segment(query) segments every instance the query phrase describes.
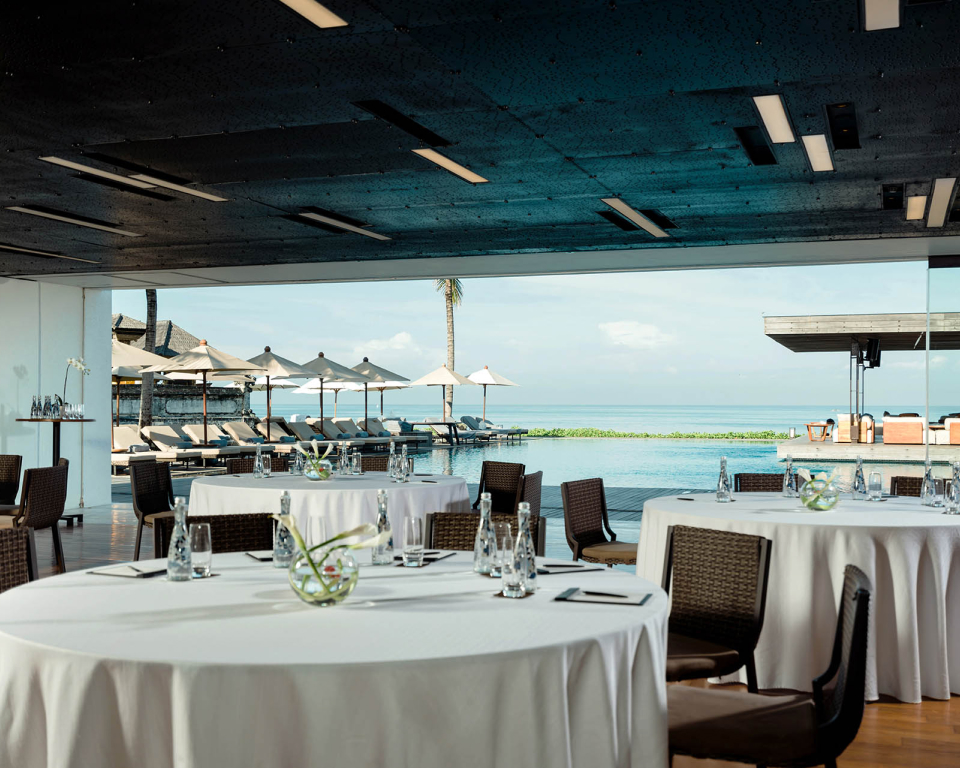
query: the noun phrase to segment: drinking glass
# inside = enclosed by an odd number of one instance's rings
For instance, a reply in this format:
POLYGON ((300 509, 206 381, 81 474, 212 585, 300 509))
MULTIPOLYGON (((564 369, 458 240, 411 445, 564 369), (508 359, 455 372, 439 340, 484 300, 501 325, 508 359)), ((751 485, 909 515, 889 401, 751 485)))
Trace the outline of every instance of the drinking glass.
POLYGON ((501 589, 504 597, 519 598, 524 596, 526 592, 522 582, 522 575, 519 568, 519 563, 514 556, 515 541, 508 531, 503 540, 504 551, 501 557, 501 589))
POLYGON ((355 450, 353 455, 352 464, 352 471, 354 475, 358 475, 362 474, 362 467, 361 456, 359 450, 355 450))
POLYGON ((512 543, 510 545, 509 553, 507 547, 507 542, 512 542, 510 523, 501 521, 494 523, 495 550, 493 554, 493 564, 491 570, 491 576, 500 577, 502 572, 502 567, 504 556, 508 554, 512 557, 512 543))
POLYGON ((211 574, 212 548, 210 528, 209 523, 191 523, 189 529, 191 552, 191 560, 194 578, 206 578, 211 574))
POLYGON ((938 508, 944 508, 946 501, 946 480, 942 479, 933 479, 933 497, 931 506, 938 508))
POLYGON ((407 567, 421 567, 423 560, 423 541, 422 520, 418 517, 408 516, 404 518, 403 531, 403 565, 407 567))
POLYGON ((870 471, 867 487, 869 501, 878 501, 882 499, 883 491, 883 476, 881 471, 877 470, 870 471))
POLYGON ((272 455, 265 455, 263 458, 263 462, 262 475, 264 479, 270 478, 272 471, 272 455))

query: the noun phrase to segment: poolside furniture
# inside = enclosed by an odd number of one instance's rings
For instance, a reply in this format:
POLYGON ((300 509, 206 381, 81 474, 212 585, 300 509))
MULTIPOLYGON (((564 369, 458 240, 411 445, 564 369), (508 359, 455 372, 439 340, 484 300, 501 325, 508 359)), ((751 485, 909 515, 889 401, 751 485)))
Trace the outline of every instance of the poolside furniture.
POLYGON ((482 429, 490 429, 505 430, 509 436, 517 438, 522 441, 522 436, 528 434, 529 430, 525 428, 505 428, 500 425, 494 425, 491 421, 484 418, 479 418, 478 423, 482 429))
POLYGON ((478 437, 478 433, 472 430, 465 429, 461 429, 457 423, 452 421, 445 421, 439 417, 427 417, 421 422, 411 422, 412 425, 420 425, 427 426, 437 437, 442 438, 451 445, 459 444, 461 440, 475 442, 478 437))
POLYGON ((142 428, 141 434, 165 454, 173 456, 175 461, 187 461, 194 458, 205 459, 217 459, 220 455, 220 450, 207 447, 192 447, 192 441, 184 435, 180 434, 169 425, 154 425, 142 428))
POLYGON ((824 766, 836 768, 836 759, 855 738, 861 723, 864 710, 868 628, 868 608, 873 588, 865 573, 849 564, 845 570, 834 639, 828 669, 812 682, 813 694, 764 695, 682 686, 668 686, 669 736, 670 753, 760 765, 781 766, 824 766))
MULTIPOLYGON (((225 466, 227 474, 252 474, 254 471, 254 465, 255 459, 252 457, 244 457, 240 458, 231 458, 226 460, 225 466)), ((270 468, 273 473, 289 472, 289 460, 287 457, 266 455, 262 457, 264 461, 270 461, 270 468)))
POLYGON ((635 564, 637 560, 637 543, 618 541, 609 525, 603 480, 598 478, 561 483, 561 493, 564 512, 566 539, 573 553, 573 560, 601 563, 611 567, 615 564, 635 564))
POLYGON ((16 498, 20 483, 22 463, 22 457, 18 455, 0 455, 0 514, 5 508, 16 509, 16 498))
POLYGON ((539 515, 541 508, 542 484, 543 471, 523 475, 521 480, 520 501, 527 502, 530 506, 531 516, 539 515))
POLYGON ((902 414, 898 416, 885 416, 883 420, 883 444, 905 444, 920 445, 924 444, 926 425, 925 419, 915 415, 906 415, 902 414))
MULTIPOLYGON (((214 424, 207 424, 207 437, 211 445, 218 448, 240 448, 236 451, 230 451, 229 454, 247 455, 254 450, 255 446, 238 445, 237 441, 214 424)), ((195 447, 203 446, 203 424, 190 424, 175 428, 177 432, 184 435, 195 447)))
POLYGON ((369 417, 361 422, 360 423, 360 427, 372 437, 389 437, 393 436, 392 434, 379 419, 369 417))
POLYGON ((753 492, 780 493, 783 489, 784 473, 739 473, 734 475, 734 492, 742 492, 749 493, 753 492))
POLYGON ((285 420, 281 417, 271 417, 268 424, 268 420, 262 420, 255 424, 255 429, 264 439, 267 444, 276 445, 285 445, 297 442, 297 436, 289 430, 285 420))
POLYGON ((491 493, 492 511, 512 514, 516 512, 518 503, 521 499, 521 485, 525 468, 525 464, 494 461, 483 461, 481 468, 477 497, 472 509, 478 509, 483 492, 491 493))
MULTIPOLYGON (((890 494, 893 496, 920 498, 922 490, 923 477, 907 476, 892 476, 890 484, 890 494)), ((949 495, 952 483, 951 479, 943 479, 945 495, 949 495)))
POLYGON ((399 419, 388 418, 379 421, 388 432, 395 438, 401 438, 409 443, 416 442, 418 446, 425 445, 430 446, 433 441, 433 433, 426 431, 415 431, 409 423, 399 419))
POLYGON ((64 511, 67 492, 68 472, 68 460, 61 458, 57 466, 27 469, 23 475, 23 487, 18 509, 10 515, 0 515, 0 528, 30 528, 36 531, 46 528, 51 530, 54 552, 59 573, 65 573, 66 569, 58 523, 64 511))
MULTIPOLYGON (((385 455, 378 455, 376 456, 361 456, 361 468, 363 472, 387 472, 389 457, 385 455)), ((412 458, 408 456, 408 460, 412 462, 412 458)))
MULTIPOLYGON (((431 512, 426 514, 424 525, 424 541, 426 547, 434 549, 464 551, 473 551, 480 519, 480 513, 446 512, 431 512)), ((529 520, 531 533, 534 541, 536 555, 541 557, 545 556, 545 546, 547 521, 543 516, 531 514, 529 520)), ((517 518, 516 514, 495 513, 491 515, 491 522, 507 522, 511 527, 512 536, 517 536, 517 518)))
POLYGON ((857 442, 859 437, 859 420, 856 415, 846 414, 838 414, 836 418, 836 425, 832 432, 832 438, 834 443, 846 443, 857 442))
MULTIPOLYGON (((224 444, 214 443, 207 445, 197 444, 184 428, 177 425, 169 425, 170 429, 180 438, 180 444, 189 444, 201 452, 201 457, 204 463, 208 460, 220 460, 232 456, 237 456, 245 453, 249 453, 249 449, 234 445, 226 444, 227 441, 232 442, 226 435, 222 439, 224 444)), ((210 438, 211 432, 208 424, 208 439, 210 438)), ((200 434, 202 438, 202 425, 200 425, 200 434)))
POLYGON ((174 505, 174 498, 169 464, 154 463, 148 464, 138 464, 130 466, 130 477, 132 504, 138 522, 135 543, 134 560, 139 560, 143 527, 153 528, 153 515, 172 510, 174 505))
POLYGON ((485 439, 490 439, 494 438, 501 439, 509 436, 509 430, 493 429, 486 429, 480 426, 478 419, 468 416, 462 416, 460 420, 468 429, 477 433, 478 437, 485 439))
POLYGON ((810 422, 805 424, 808 434, 808 439, 812 442, 821 442, 825 441, 827 437, 831 435, 833 425, 827 422, 824 421, 820 422, 810 422))
MULTIPOLYGON (((945 442, 942 444, 953 445, 960 445, 960 417, 949 416, 944 422, 945 442)), ((938 445, 939 444, 939 435, 938 437, 938 445)))
MULTIPOLYGON (((213 554, 236 552, 273 550, 274 521, 270 513, 208 515, 193 515, 188 513, 187 524, 206 524, 210 526, 211 549, 213 554)), ((154 558, 166 558, 175 521, 173 511, 159 513, 151 516, 154 529, 154 558)))
POLYGON ((666 674, 668 682, 719 677, 746 667, 748 692, 758 692, 754 653, 763 625, 769 575, 771 542, 764 537, 685 526, 670 526, 668 530, 661 587, 671 596, 666 674))
POLYGON ((311 441, 315 440, 322 441, 324 435, 316 433, 311 425, 304 421, 287 422, 287 427, 290 432, 301 441, 311 441))
MULTIPOLYGON (((235 441, 240 445, 254 446, 259 445, 263 446, 265 443, 265 438, 257 434, 247 423, 240 421, 227 422, 222 425, 222 429, 235 441)), ((268 449, 272 449, 276 446, 270 445, 268 449)))
POLYGON ((34 529, 27 527, 20 528, 0 528, 0 593, 39 578, 34 535, 34 529))

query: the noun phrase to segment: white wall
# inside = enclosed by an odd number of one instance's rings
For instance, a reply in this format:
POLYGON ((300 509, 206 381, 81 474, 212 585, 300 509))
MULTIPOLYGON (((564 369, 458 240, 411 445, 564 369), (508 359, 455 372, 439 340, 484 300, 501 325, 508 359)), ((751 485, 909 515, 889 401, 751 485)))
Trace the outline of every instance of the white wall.
POLYGON ((92 371, 85 378, 72 368, 67 381, 66 398, 68 402, 84 402, 87 417, 97 420, 89 424, 64 424, 61 429, 61 456, 70 460, 67 508, 110 503, 110 324, 111 298, 109 290, 87 289, 28 281, 0 278, 0 453, 23 455, 24 469, 51 464, 52 428, 50 424, 17 423, 17 417, 28 417, 33 395, 62 395, 67 358, 82 356, 92 371))

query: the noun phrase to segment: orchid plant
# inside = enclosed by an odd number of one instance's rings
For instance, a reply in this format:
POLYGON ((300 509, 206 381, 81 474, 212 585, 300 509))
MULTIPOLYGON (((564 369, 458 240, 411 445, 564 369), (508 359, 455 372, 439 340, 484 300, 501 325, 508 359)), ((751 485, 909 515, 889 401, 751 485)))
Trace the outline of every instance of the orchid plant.
POLYGON ((311 471, 318 475, 321 480, 327 480, 331 474, 331 468, 329 464, 324 464, 326 457, 330 454, 333 449, 333 445, 328 445, 325 452, 321 455, 318 441, 314 440, 310 443, 312 449, 308 450, 298 443, 295 448, 305 459, 307 465, 311 471))
POLYGON ((68 376, 71 367, 79 371, 81 375, 90 375, 91 369, 85 365, 82 357, 78 358, 67 358, 67 363, 65 371, 63 395, 60 399, 60 404, 63 405, 66 401, 66 389, 68 376))

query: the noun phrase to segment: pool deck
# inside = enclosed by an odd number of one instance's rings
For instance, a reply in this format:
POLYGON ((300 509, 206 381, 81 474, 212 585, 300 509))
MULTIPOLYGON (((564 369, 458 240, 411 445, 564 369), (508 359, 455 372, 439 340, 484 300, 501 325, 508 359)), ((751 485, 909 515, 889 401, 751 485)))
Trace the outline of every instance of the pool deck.
MULTIPOLYGON (((798 461, 855 462, 858 456, 871 463, 895 463, 924 464, 927 446, 917 445, 885 444, 881 442, 869 443, 835 443, 829 440, 821 442, 809 440, 805 434, 792 439, 780 442, 777 447, 777 457, 782 460, 789 456, 798 461)), ((960 445, 930 445, 930 457, 934 463, 952 463, 960 460, 960 445)))

